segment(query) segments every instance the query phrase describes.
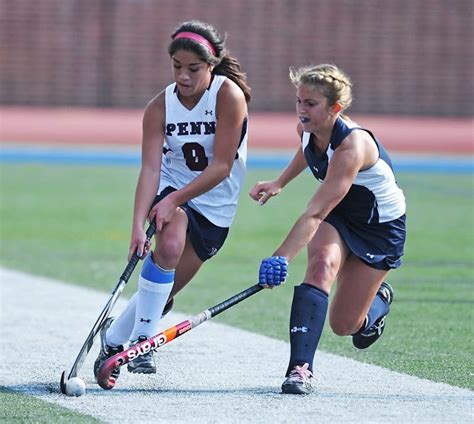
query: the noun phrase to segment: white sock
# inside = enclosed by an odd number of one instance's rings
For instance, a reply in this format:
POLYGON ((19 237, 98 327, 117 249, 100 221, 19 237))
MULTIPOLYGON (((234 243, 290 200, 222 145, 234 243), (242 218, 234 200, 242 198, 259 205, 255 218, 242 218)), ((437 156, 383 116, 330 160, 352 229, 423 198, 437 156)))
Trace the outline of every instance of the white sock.
POLYGON ((130 336, 130 341, 137 340, 139 336, 145 336, 150 337, 156 335, 158 331, 158 325, 162 315, 163 310, 167 301, 173 285, 172 283, 164 284, 151 283, 145 280, 144 281, 140 275, 139 285, 139 289, 137 293, 137 297, 135 319, 135 324, 130 336))
POLYGON ((135 324, 130 336, 131 341, 137 340, 139 336, 145 336, 148 338, 157 334, 162 313, 171 292, 174 282, 175 270, 166 270, 154 263, 150 254, 146 259, 139 277, 138 290, 136 297, 136 303, 135 324))
POLYGON ((137 292, 132 297, 127 304, 125 308, 114 320, 109 328, 106 333, 106 343, 110 346, 115 347, 119 345, 122 345, 129 341, 134 326, 137 292))

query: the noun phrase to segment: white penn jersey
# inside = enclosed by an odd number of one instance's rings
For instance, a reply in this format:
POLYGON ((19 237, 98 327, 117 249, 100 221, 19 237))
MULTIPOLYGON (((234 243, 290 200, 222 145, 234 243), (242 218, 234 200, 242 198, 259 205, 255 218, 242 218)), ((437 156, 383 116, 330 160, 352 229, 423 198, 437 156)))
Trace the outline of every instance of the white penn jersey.
MULTIPOLYGON (((213 160, 213 152, 217 118, 216 113, 217 95, 220 88, 227 78, 220 75, 215 75, 210 85, 194 108, 189 110, 179 101, 177 88, 175 83, 171 84, 166 88, 165 95, 166 120, 165 125, 165 140, 163 153, 159 192, 168 186, 179 189, 187 185, 197 177, 213 160)), ((233 221, 246 170, 248 127, 246 118, 242 125, 240 144, 229 176, 209 191, 188 201, 188 204, 214 224, 220 227, 229 227, 233 221)))
POLYGON ((360 127, 354 122, 339 117, 335 123, 327 150, 320 157, 315 153, 312 146, 314 137, 311 133, 303 132, 302 137, 302 149, 311 171, 318 180, 323 181, 326 175, 328 165, 335 151, 349 134, 355 130, 362 130, 367 132, 375 142, 379 151, 379 158, 373 166, 363 171, 359 171, 351 187, 346 195, 336 207, 335 210, 353 220, 360 220, 367 223, 381 223, 391 221, 398 218, 404 214, 406 208, 404 194, 397 184, 394 175, 390 158, 382 145, 369 130, 360 127))

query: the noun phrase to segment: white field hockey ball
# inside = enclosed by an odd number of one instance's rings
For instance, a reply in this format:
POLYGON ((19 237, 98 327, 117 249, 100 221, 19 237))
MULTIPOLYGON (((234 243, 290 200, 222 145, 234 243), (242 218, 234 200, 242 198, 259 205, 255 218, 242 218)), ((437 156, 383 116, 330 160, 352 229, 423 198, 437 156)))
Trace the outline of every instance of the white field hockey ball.
POLYGON ((85 392, 85 384, 83 380, 77 377, 74 377, 67 381, 66 386, 66 394, 69 396, 74 396, 78 397, 83 395, 85 392))

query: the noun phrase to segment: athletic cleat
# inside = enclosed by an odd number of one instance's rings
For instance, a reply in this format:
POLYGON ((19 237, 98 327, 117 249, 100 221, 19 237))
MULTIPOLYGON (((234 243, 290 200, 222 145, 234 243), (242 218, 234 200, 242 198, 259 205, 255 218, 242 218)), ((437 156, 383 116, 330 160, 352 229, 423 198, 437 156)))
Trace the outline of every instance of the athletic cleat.
POLYGON ((174 299, 172 296, 167 302, 163 310, 161 318, 168 314, 173 307, 174 303, 174 299))
MULTIPOLYGON (((105 361, 109 358, 118 353, 123 351, 123 346, 121 345, 114 347, 110 346, 106 344, 106 337, 105 337, 107 329, 108 329, 113 321, 113 318, 108 318, 105 323, 100 332, 101 349, 97 358, 94 364, 94 374, 97 379, 100 368, 105 361)), ((119 377, 120 373, 120 368, 116 368, 112 371, 111 375, 115 380, 119 377)))
MULTIPOLYGON (((353 345, 359 349, 365 349, 372 345, 382 334, 385 326, 386 314, 378 319, 371 327, 367 329, 362 332, 357 333, 352 336, 353 345)), ((379 295, 390 305, 392 303, 394 294, 393 289, 387 282, 383 282, 380 287, 377 293, 379 295)))
MULTIPOLYGON (((146 374, 152 374, 156 373, 156 366, 153 354, 153 350, 150 350, 149 352, 143 355, 139 356, 135 359, 133 361, 129 362, 127 367, 129 372, 133 373, 146 374)), ((141 336, 135 341, 131 342, 131 346, 135 345, 143 341, 147 340, 147 336, 141 336)))
POLYGON ((281 386, 283 394, 309 394, 313 391, 312 382, 313 373, 308 370, 310 364, 306 363, 302 366, 295 366, 281 386))

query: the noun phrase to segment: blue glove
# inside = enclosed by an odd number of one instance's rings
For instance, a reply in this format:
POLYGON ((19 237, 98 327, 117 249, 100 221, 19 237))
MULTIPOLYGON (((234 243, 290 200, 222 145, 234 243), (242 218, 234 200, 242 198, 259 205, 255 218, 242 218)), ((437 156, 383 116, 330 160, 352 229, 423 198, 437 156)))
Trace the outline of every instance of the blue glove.
POLYGON ((283 256, 272 256, 262 260, 259 271, 259 285, 278 286, 285 282, 286 278, 288 274, 288 263, 287 259, 283 256))

